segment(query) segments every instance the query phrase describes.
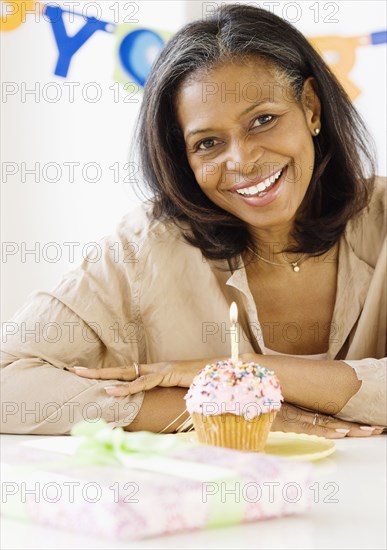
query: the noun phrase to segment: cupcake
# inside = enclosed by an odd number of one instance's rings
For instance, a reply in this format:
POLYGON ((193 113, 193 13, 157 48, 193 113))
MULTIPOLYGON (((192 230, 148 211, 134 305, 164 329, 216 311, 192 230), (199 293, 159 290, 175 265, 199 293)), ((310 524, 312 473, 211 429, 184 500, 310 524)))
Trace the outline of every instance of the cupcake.
POLYGON ((270 429, 283 400, 280 384, 272 371, 253 362, 247 363, 240 361, 235 365, 230 361, 220 361, 215 364, 207 364, 194 379, 185 397, 187 409, 191 416, 198 439, 201 443, 251 451, 262 451, 265 446, 270 429))

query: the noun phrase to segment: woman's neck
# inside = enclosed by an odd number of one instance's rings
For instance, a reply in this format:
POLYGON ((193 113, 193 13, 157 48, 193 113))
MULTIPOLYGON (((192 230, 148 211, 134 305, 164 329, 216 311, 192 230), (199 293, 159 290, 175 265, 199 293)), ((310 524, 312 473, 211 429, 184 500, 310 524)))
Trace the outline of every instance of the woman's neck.
POLYGON ((272 261, 281 261, 281 257, 285 256, 288 261, 292 258, 292 253, 288 253, 284 254, 284 251, 296 244, 291 235, 291 231, 289 227, 286 227, 275 230, 265 230, 254 228, 253 227, 251 232, 254 240, 256 250, 258 250, 260 255, 272 261))

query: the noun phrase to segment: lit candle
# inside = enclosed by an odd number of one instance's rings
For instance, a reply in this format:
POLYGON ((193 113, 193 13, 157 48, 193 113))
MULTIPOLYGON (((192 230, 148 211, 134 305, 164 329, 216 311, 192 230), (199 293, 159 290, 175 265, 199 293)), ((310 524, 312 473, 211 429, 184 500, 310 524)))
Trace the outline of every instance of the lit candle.
POLYGON ((237 306, 235 302, 233 302, 230 307, 230 311, 231 331, 230 330, 231 338, 231 359, 233 364, 236 365, 238 361, 238 342, 237 325, 236 325, 238 318, 238 311, 237 306))

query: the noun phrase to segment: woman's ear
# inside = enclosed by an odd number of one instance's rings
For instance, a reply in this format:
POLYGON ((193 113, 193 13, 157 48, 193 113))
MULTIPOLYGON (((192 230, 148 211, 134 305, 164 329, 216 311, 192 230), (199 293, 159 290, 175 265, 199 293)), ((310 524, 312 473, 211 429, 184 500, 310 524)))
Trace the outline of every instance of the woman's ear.
POLYGON ((305 81, 303 86, 303 90, 301 100, 305 115, 308 126, 312 134, 316 134, 315 133, 316 128, 320 129, 321 125, 321 104, 316 89, 317 88, 315 78, 313 77, 308 77, 305 81))

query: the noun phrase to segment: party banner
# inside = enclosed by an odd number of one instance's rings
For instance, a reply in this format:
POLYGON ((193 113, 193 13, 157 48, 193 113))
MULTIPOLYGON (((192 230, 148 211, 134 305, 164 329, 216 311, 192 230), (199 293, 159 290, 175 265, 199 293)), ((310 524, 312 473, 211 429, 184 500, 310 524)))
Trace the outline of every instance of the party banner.
MULTIPOLYGON (((59 56, 53 73, 57 76, 67 78, 72 65, 76 60, 76 53, 86 45, 91 48, 93 35, 98 32, 105 32, 114 35, 116 39, 115 51, 116 57, 113 79, 126 85, 131 81, 140 91, 144 86, 154 61, 168 40, 172 37, 173 33, 165 30, 149 28, 133 23, 125 23, 118 24, 64 9, 55 4, 46 4, 30 0, 1 0, 3 4, 1 20, 1 31, 6 32, 13 31, 35 14, 40 14, 46 23, 51 26, 59 56), (86 22, 75 34, 65 27, 64 14, 72 14, 72 19, 81 18, 86 22)), ((383 30, 364 35, 352 36, 318 36, 309 38, 312 45, 319 51, 343 85, 352 100, 356 99, 362 91, 350 78, 350 73, 355 64, 357 48, 386 44, 387 32, 383 30)))
POLYGON ((113 77, 116 81, 126 84, 130 81, 143 88, 153 63, 160 52, 173 33, 159 29, 145 28, 139 25, 127 23, 117 24, 64 9, 55 4, 43 4, 39 2, 22 0, 11 1, 1 0, 4 5, 1 18, 1 31, 13 31, 23 23, 27 22, 29 16, 40 15, 44 21, 51 25, 58 53, 58 57, 54 72, 56 76, 67 78, 73 61, 78 51, 88 43, 96 32, 106 32, 116 36, 116 65, 113 77), (64 19, 65 14, 85 20, 84 25, 74 34, 67 31, 64 19))

